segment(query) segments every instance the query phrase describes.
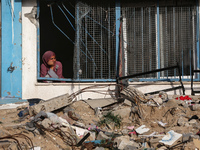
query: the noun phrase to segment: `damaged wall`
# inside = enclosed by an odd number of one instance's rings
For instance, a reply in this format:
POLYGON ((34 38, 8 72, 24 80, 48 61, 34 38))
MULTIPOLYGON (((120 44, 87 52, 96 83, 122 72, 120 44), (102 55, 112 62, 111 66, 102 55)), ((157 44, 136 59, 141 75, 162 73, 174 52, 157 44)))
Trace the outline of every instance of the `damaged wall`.
MULTIPOLYGON (((37 39, 37 29, 35 25, 25 15, 25 14, 29 14, 36 5, 37 7, 37 1, 35 0, 31 0, 29 1, 23 0, 22 7, 22 63, 23 67, 22 76, 22 99, 40 98, 45 100, 62 95, 68 93, 70 94, 75 92, 85 87, 86 87, 99 84, 99 83, 39 83, 37 81, 37 48, 38 44, 37 39)), ((172 87, 181 84, 178 82, 171 82, 173 83, 165 82, 131 82, 130 84, 134 86, 144 93, 148 93, 148 92, 160 90, 172 87)), ((78 97, 79 99, 98 98, 104 98, 111 97, 108 95, 105 96, 100 94, 95 93, 83 93, 78 97)), ((185 81, 184 85, 186 89, 185 94, 191 94, 190 87, 190 83, 185 81)), ((169 92, 169 94, 182 94, 182 89, 174 91, 169 92)), ((199 83, 195 83, 195 85, 197 88, 199 83)), ((109 88, 103 88, 106 90, 109 88)), ((105 83, 100 83, 101 84, 107 84, 105 83)), ((115 83, 112 84, 115 85, 115 83)))

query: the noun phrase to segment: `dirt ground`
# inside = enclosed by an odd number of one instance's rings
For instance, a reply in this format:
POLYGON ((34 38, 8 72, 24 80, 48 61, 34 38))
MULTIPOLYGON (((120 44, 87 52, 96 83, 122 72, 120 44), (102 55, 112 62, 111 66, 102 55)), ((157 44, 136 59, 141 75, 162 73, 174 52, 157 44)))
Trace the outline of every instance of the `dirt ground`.
MULTIPOLYGON (((150 130, 144 135, 148 135, 155 131, 158 134, 164 134, 171 130, 181 134, 191 133, 196 134, 200 128, 200 123, 198 118, 195 123, 191 125, 178 125, 177 122, 180 117, 183 117, 188 120, 195 115, 200 117, 200 111, 192 111, 190 107, 183 107, 174 99, 169 101, 164 105, 157 107, 153 106, 149 106, 145 104, 140 105, 140 109, 142 116, 142 118, 136 115, 134 116, 129 115, 130 112, 126 112, 128 116, 123 118, 122 119, 120 128, 115 128, 111 131, 122 135, 122 130, 126 130, 128 126, 134 126, 135 129, 142 125, 146 125, 150 130), (164 123, 168 123, 164 127, 158 124, 158 121, 162 121, 164 123)), ((35 132, 34 133, 26 130, 25 125, 28 121, 29 123, 30 116, 27 116, 23 121, 19 119, 18 113, 28 107, 28 102, 27 104, 13 109, 4 109, 0 110, 0 138, 5 137, 9 135, 20 134, 26 135, 30 138, 33 143, 34 147, 39 147, 43 150, 48 150, 71 149, 81 149, 79 148, 70 146, 62 139, 56 134, 54 134, 45 131, 45 135, 35 132)), ((79 121, 86 126, 91 125, 96 125, 100 118, 95 115, 95 111, 84 101, 78 101, 71 104, 70 107, 74 109, 76 113, 80 116, 79 121)), ((120 103, 105 109, 110 110, 123 110, 127 108, 131 110, 131 106, 124 103, 120 103)), ((184 150, 195 150, 196 146, 193 141, 189 141, 184 144, 180 144, 184 150)), ((156 147, 164 145, 160 143, 154 138, 147 138, 145 140, 150 142, 152 147, 156 147)), ((63 116, 63 110, 59 110, 54 113, 58 116, 63 116)), ((70 131, 66 127, 62 127, 62 129, 67 135, 70 131)), ((24 143, 26 145, 24 138, 18 138, 20 143, 24 143)), ((130 139, 140 139, 137 137, 131 137, 130 135, 130 139)), ((182 141, 181 137, 174 145, 182 141)), ((76 137, 78 141, 83 137, 76 137)), ((200 98, 195 97, 195 102, 200 98)), ((3 140, 8 140, 14 142, 10 139, 0 139, 3 140)), ((173 149, 181 149, 180 147, 173 149)), ((10 149, 16 149, 12 148, 10 145, 10 149)), ((88 138, 86 141, 90 139, 88 138)))

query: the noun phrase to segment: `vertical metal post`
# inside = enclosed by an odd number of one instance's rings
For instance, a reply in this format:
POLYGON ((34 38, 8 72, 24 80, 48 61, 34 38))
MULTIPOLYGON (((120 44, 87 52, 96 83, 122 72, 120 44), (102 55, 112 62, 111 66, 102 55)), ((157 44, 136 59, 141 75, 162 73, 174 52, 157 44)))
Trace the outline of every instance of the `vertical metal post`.
POLYGON ((79 75, 80 65, 80 51, 79 38, 80 38, 79 33, 80 28, 79 25, 79 0, 77 0, 76 7, 77 11, 76 9, 76 22, 77 28, 76 26, 77 30, 76 28, 77 32, 76 30, 76 36, 77 40, 76 38, 77 42, 76 40, 77 44, 76 42, 77 52, 77 79, 79 79, 79 75))
MULTIPOLYGON (((111 53, 111 35, 110 37, 111 33, 109 32, 108 31, 108 63, 109 67, 108 65, 109 71, 109 76, 108 76, 110 80, 111 76, 111 66, 110 68, 111 64, 111 57, 110 59, 111 53)), ((110 31, 110 12, 111 14, 110 9, 110 5, 108 8, 108 27, 109 31, 110 31)))
MULTIPOLYGON (((158 63, 157 67, 159 67, 156 69, 160 69, 160 25, 159 20, 160 22, 159 17, 159 0, 157 0, 157 39, 158 43, 157 41, 158 46, 157 44, 158 52, 158 63)), ((160 79, 160 72, 158 72, 158 79, 160 79)))
MULTIPOLYGON (((37 78, 41 77, 40 76, 40 37, 39 39, 40 35, 40 29, 38 26, 37 31, 37 78)), ((39 18, 39 14, 40 6, 39 0, 37 2, 37 15, 39 18)))
MULTIPOLYGON (((88 50, 87 46, 88 48, 87 37, 87 33, 85 30, 85 46, 86 52, 85 52, 86 54, 85 58, 86 62, 86 66, 85 71, 86 72, 85 77, 88 78, 88 58, 87 57, 89 53, 88 54, 88 50)), ((87 21, 87 17, 85 17, 85 29, 88 30, 87 21)))
POLYGON ((116 77, 119 77, 119 67, 118 69, 119 61, 119 41, 120 43, 119 39, 119 35, 120 21, 120 0, 116 0, 115 2, 116 2, 115 6, 116 10, 116 77))
MULTIPOLYGON (((200 69, 200 64, 199 57, 200 59, 199 45, 199 15, 200 17, 199 12, 199 1, 197 0, 197 23, 196 28, 197 26, 197 30, 196 33, 197 31, 196 36, 197 40, 196 38, 197 44, 197 69, 200 69)), ((198 74, 198 80, 200 80, 200 74, 198 74)))
MULTIPOLYGON (((95 54, 95 43, 93 39, 93 45, 92 43, 93 49, 93 55, 92 55, 94 59, 94 62, 96 57, 95 54)), ((93 33, 93 37, 95 37, 95 22, 93 22, 93 30, 92 28, 93 33)), ((93 64, 93 77, 95 80, 95 66, 93 64)), ((92 12, 94 15, 94 8, 92 8, 92 12)))
POLYGON ((151 42, 152 42, 151 38, 152 34, 151 31, 152 33, 151 28, 151 7, 149 7, 149 39, 150 43, 149 48, 149 55, 150 53, 149 59, 150 57, 149 63, 149 67, 151 71, 152 69, 152 46, 151 42))
MULTIPOLYGON (((174 15, 176 14, 175 11, 175 7, 173 7, 173 45, 174 59, 174 63, 176 63, 176 56, 175 58, 176 54, 175 56, 176 52, 176 42, 175 44, 176 38, 175 39, 176 35, 175 37, 176 34, 175 21, 176 16, 174 15)), ((174 77, 176 77, 176 68, 174 72, 174 77)))
MULTIPOLYGON (((101 49, 101 80, 103 77, 103 63, 104 65, 103 58, 103 52, 101 49)), ((102 32, 103 28, 101 26, 101 48, 105 48, 103 46, 103 33, 102 32)), ((101 22, 102 26, 103 24, 102 19, 103 21, 102 15, 102 8, 103 10, 102 6, 100 10, 101 12, 100 14, 101 18, 100 16, 101 22)))
POLYGON ((144 72, 144 39, 143 39, 144 37, 144 33, 143 28, 144 28, 143 23, 144 18, 143 17, 143 6, 141 9, 141 33, 142 31, 141 36, 142 34, 141 39, 142 43, 141 41, 142 47, 142 72, 144 72))

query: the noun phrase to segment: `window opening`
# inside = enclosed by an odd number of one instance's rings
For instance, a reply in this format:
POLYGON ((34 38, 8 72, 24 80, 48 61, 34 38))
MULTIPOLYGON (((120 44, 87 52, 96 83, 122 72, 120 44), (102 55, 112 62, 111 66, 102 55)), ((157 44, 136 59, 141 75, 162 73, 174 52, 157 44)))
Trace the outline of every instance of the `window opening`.
MULTIPOLYGON (((115 78, 115 58, 115 48, 115 37, 114 32, 111 32, 111 22, 113 27, 115 23, 115 5, 110 11, 110 6, 106 5, 104 7, 102 6, 103 2, 99 5, 93 4, 97 2, 87 1, 83 1, 76 3, 76 7, 74 7, 75 3, 68 1, 68 5, 63 1, 50 3, 47 1, 39 1, 40 9, 40 59, 44 52, 48 50, 54 51, 58 60, 62 62, 63 66, 63 74, 65 78, 70 78, 74 81, 82 80, 90 81, 95 80, 103 81, 115 78), (72 8, 68 8, 69 2, 72 8), (80 37, 75 36, 75 31, 78 36, 80 37), (45 41, 46 38, 51 40, 45 41), (67 57, 71 59, 63 59, 67 57), (94 14, 98 12, 101 14, 94 14), (69 63, 65 63, 68 60, 69 63), (100 36, 97 34, 100 33, 100 36)), ((39 78, 40 80, 43 78, 39 78)))
MULTIPOLYGON (((61 62, 63 66, 63 74, 64 78, 73 78, 73 63, 74 47, 74 43, 73 43, 75 35, 75 31, 71 27, 76 25, 75 24, 74 18, 69 14, 63 6, 69 6, 68 11, 72 13, 70 14, 75 14, 75 11, 73 7, 71 7, 71 4, 73 4, 73 0, 69 5, 69 1, 65 1, 57 3, 53 3, 49 1, 45 0, 43 1, 39 1, 39 10, 40 8, 39 16, 40 28, 39 26, 40 42, 40 58, 41 58, 44 53, 49 50, 54 51, 56 55, 57 60, 61 61, 61 62)), ((37 65, 41 65, 42 61, 41 59, 40 60, 40 64, 37 65)))
POLYGON ((115 79, 115 50, 116 52, 115 43, 116 38, 115 35, 115 3, 108 1, 104 0, 100 2, 88 0, 82 0, 77 3, 76 8, 76 15, 77 19, 76 22, 77 32, 75 53, 77 53, 77 57, 75 56, 77 60, 74 64, 74 73, 81 72, 81 74, 74 74, 75 78, 86 79, 115 79), (89 54, 92 58, 93 62, 83 55, 83 53, 79 53, 80 49, 86 54, 90 53, 89 54))
MULTIPOLYGON (((172 66, 176 65, 177 61, 181 66, 181 70, 183 75, 183 79, 190 80, 191 70, 191 66, 192 64, 196 69, 198 62, 198 58, 197 54, 199 50, 197 47, 197 18, 198 20, 197 8, 198 4, 195 0, 189 1, 184 0, 180 1, 171 1, 159 0, 159 4, 155 1, 148 2, 150 1, 143 0, 139 2, 137 1, 132 1, 126 0, 122 2, 122 11, 121 11, 123 23, 123 48, 125 52, 126 68, 126 75, 135 74, 172 66), (193 64, 191 63, 192 57, 194 58, 193 64), (159 9, 157 11, 157 5, 159 9)), ((155 73, 138 77, 135 81, 153 81, 167 79, 174 80, 178 80, 178 74, 177 70, 169 70, 163 71, 159 75, 155 73)))

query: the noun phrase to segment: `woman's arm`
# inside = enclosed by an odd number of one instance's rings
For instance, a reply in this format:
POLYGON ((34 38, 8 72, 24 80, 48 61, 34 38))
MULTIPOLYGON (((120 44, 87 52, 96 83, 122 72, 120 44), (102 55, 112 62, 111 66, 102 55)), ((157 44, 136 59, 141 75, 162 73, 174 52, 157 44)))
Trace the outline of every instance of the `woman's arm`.
POLYGON ((43 64, 42 63, 40 70, 40 77, 45 77, 47 74, 47 70, 45 65, 43 64))
POLYGON ((56 73, 58 76, 58 78, 64 78, 62 72, 63 74, 62 69, 62 63, 58 61, 57 60, 56 65, 58 65, 58 67, 56 71, 56 73))
MULTIPOLYGON (((58 61, 55 63, 58 65, 58 69, 57 69, 56 73, 58 76, 58 78, 65 78, 63 76, 62 63, 58 61)), ((65 83, 65 81, 61 81, 61 83, 65 83)))

